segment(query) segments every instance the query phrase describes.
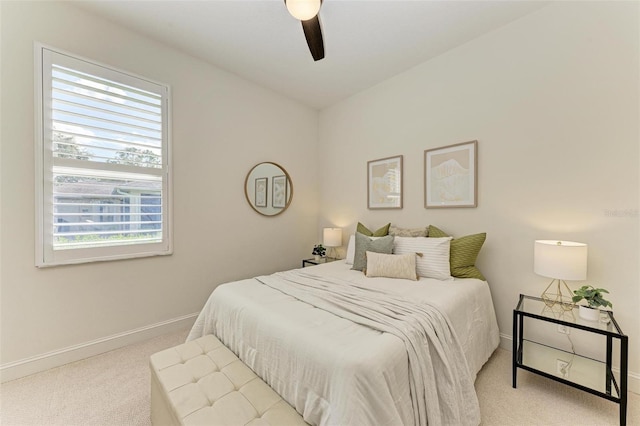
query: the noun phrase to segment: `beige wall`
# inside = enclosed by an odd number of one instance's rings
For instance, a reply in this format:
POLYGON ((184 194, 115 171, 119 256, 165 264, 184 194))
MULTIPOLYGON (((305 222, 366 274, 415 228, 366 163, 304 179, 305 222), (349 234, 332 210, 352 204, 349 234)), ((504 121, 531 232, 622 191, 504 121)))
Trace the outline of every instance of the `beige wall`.
MULTIPOLYGON (((490 285, 504 342, 510 338, 512 313, 519 293, 539 295, 550 280, 533 274, 533 247, 535 239, 563 239, 589 243, 588 283, 609 288, 617 319, 630 339, 630 367, 636 380, 640 378, 640 323, 637 314, 640 305, 639 152, 639 3, 563 2, 545 8, 468 43, 321 112, 320 119, 320 170, 331 170, 322 178, 320 225, 342 226, 352 233, 358 220, 374 228, 388 222, 408 228, 433 224, 457 236, 486 231, 488 236, 478 262, 490 285), (423 150, 476 139, 479 143, 479 207, 468 209, 424 209, 423 150), (404 208, 400 210, 372 211, 366 208, 366 161, 395 155, 404 155, 404 208)), ((575 289, 580 283, 569 283, 575 289)))
MULTIPOLYGON (((86 14, 65 2, 2 2, 1 19, 1 110, 1 253, 0 266, 1 294, 0 366, 12 365, 31 360, 37 365, 39 355, 95 343, 200 311, 213 286, 226 281, 300 266, 300 261, 316 241, 318 204, 317 167, 313 154, 317 146, 318 112, 90 14, 86 14), (170 85, 172 90, 172 123, 174 178, 174 252, 172 256, 40 269, 34 267, 34 42, 39 41, 170 85), (293 181, 294 197, 290 209, 273 219, 260 216, 248 206, 243 192, 245 176, 256 162, 275 161, 287 169, 293 181)), ((150 335, 145 329, 138 338, 150 335)))

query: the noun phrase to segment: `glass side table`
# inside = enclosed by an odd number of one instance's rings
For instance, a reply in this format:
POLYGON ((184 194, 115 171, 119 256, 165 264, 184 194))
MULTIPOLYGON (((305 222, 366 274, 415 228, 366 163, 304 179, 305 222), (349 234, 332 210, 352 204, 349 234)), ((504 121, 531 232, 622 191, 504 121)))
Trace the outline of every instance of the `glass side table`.
POLYGON ((518 367, 523 369, 620 404, 620 426, 626 426, 628 365, 628 337, 622 331, 616 321, 612 311, 601 311, 601 321, 586 321, 578 316, 578 307, 559 303, 548 307, 541 298, 520 294, 518 303, 513 312, 513 334, 512 387, 516 388, 518 367), (569 336, 574 329, 585 331, 581 336, 591 340, 596 340, 595 335, 603 336, 606 342, 604 348, 604 359, 599 360, 591 354, 578 354, 569 336), (617 380, 612 365, 614 346, 619 347, 619 372, 617 380), (571 349, 562 348, 558 341, 558 336, 565 334, 571 344, 571 349), (546 327, 535 327, 544 325, 536 322, 546 322, 546 327), (533 333, 542 329, 541 333, 533 333))
POLYGON ((324 257, 319 260, 315 260, 315 258, 303 259, 302 262, 302 266, 303 268, 309 265, 317 265, 332 262, 337 260, 339 259, 333 258, 324 257))

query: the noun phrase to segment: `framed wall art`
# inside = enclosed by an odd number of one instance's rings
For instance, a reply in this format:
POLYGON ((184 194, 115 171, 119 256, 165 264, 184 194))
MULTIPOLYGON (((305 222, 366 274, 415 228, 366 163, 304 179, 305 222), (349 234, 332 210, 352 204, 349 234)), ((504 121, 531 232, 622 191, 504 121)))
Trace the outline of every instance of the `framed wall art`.
POLYGON ((425 208, 468 207, 477 207, 477 140, 424 151, 424 172, 425 208))
POLYGON ((368 177, 367 181, 368 187, 368 209, 401 209, 403 204, 403 184, 402 180, 403 170, 403 155, 369 161, 367 166, 368 172, 368 177))
POLYGON ((268 182, 268 178, 264 177, 265 178, 255 178, 255 207, 267 207, 267 196, 268 182))
POLYGON ((281 175, 277 176, 272 176, 272 207, 277 208, 284 208, 286 204, 287 184, 287 180, 285 175, 281 175))

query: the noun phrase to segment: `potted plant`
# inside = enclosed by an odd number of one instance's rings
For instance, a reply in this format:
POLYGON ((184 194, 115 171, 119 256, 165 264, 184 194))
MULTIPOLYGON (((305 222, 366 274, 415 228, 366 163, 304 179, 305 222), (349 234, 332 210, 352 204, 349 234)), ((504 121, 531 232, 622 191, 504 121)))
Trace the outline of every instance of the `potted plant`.
POLYGON ((326 251, 325 247, 321 244, 319 244, 314 246, 312 254, 313 254, 316 261, 318 261, 323 257, 325 256, 326 251))
POLYGON ((576 303, 584 299, 588 304, 588 306, 582 305, 579 306, 579 313, 581 318, 588 320, 595 321, 599 321, 599 307, 612 307, 612 303, 604 298, 603 293, 609 293, 606 289, 596 288, 590 285, 585 285, 580 288, 573 291, 574 295, 571 300, 576 303))

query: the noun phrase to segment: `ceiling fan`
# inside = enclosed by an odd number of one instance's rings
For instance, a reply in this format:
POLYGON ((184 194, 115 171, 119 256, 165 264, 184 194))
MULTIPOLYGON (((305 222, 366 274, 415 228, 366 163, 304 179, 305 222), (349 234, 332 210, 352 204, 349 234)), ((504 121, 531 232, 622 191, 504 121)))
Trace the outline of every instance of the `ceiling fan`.
POLYGON ((290 14, 297 19, 301 21, 306 41, 314 61, 320 60, 324 58, 324 46, 320 22, 318 14, 323 0, 284 0, 287 8, 290 14))

